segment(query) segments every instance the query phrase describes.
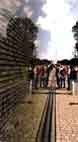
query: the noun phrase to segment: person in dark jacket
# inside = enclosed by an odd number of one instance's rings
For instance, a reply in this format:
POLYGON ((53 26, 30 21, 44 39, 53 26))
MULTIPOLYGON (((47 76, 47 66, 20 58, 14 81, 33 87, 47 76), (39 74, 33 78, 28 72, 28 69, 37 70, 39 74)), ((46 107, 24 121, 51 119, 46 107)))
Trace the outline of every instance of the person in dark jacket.
POLYGON ((75 67, 72 67, 70 73, 70 79, 75 81, 76 79, 76 72, 74 68, 75 67))
POLYGON ((67 71, 67 80, 68 86, 67 90, 70 90, 70 73, 71 71, 70 66, 68 66, 67 71))
POLYGON ((72 67, 70 73, 70 89, 74 91, 74 84, 76 80, 76 72, 74 68, 75 67, 72 67))

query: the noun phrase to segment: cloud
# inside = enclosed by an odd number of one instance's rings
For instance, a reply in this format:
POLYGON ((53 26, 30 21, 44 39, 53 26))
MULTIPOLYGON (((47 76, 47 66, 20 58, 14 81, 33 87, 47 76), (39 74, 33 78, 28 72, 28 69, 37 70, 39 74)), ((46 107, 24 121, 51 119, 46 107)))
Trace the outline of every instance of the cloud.
POLYGON ((73 16, 77 21, 78 19, 78 0, 67 0, 67 4, 68 3, 70 7, 70 11, 73 16))
POLYGON ((62 58, 60 59, 65 58, 70 58, 72 57, 72 53, 74 44, 74 40, 72 30, 72 26, 74 25, 75 21, 75 20, 72 13, 71 13, 69 1, 63 0, 58 1, 56 0, 55 1, 47 0, 47 4, 43 8, 46 13, 47 13, 47 17, 43 19, 41 18, 39 18, 39 23, 41 24, 42 28, 50 30, 51 34, 51 40, 49 45, 47 49, 47 53, 43 54, 43 58, 45 55, 45 57, 53 59, 58 58, 56 59, 62 58))
POLYGON ((22 1, 20 0, 12 0, 14 1, 10 0, 0 0, 0 8, 4 8, 10 10, 12 10, 17 9, 15 8, 21 5, 23 0, 22 1))
MULTIPOLYGON (((40 17, 45 17, 46 16, 42 8, 43 8, 43 6, 46 2, 46 0, 0 0, 0 12, 2 8, 3 8, 10 11, 12 14, 19 16, 26 17, 26 16, 30 18, 36 23, 39 17, 42 16, 40 17)), ((2 18, 1 16, 0 21, 2 27, 2 23, 4 26, 3 20, 2 22, 2 18)), ((4 27, 7 27, 7 22, 8 22, 6 18, 5 23, 6 26, 4 27)), ((3 19, 5 19, 4 16, 3 19)))
POLYGON ((51 32, 47 30, 45 30, 41 28, 39 28, 38 40, 39 40, 38 54, 38 55, 40 58, 43 57, 44 54, 47 54, 47 50, 48 50, 49 43, 51 40, 51 32))
POLYGON ((6 33, 7 25, 9 21, 9 19, 5 17, 7 17, 7 14, 7 13, 11 13, 9 14, 11 15, 15 14, 16 8, 17 7, 21 5, 21 1, 19 0, 20 1, 15 0, 11 1, 13 0, 0 0, 0 33, 4 36, 6 36, 6 33), (6 16, 1 16, 4 15, 6 15, 6 16), (3 13, 4 14, 2 14, 2 13, 3 13))
POLYGON ((58 0, 60 1, 55 0, 51 1, 53 0, 0 0, 0 9, 3 8, 5 8, 11 10, 13 13, 14 11, 16 15, 21 16, 27 16, 31 18, 35 23, 40 24, 39 36, 38 38, 40 42, 39 51, 39 56, 45 58, 43 57, 50 58, 70 58, 72 55, 73 48, 74 44, 74 40, 72 32, 72 27, 75 23, 77 19, 78 15, 78 4, 77 0, 58 0), (69 53, 67 52, 68 50, 69 52, 69 53))
POLYGON ((46 0, 30 0, 27 2, 27 6, 29 6, 32 12, 32 16, 31 17, 33 21, 37 21, 40 16, 43 17, 45 17, 46 16, 43 10, 44 9, 42 9, 46 2, 46 0))
POLYGON ((32 19, 34 22, 37 21, 37 20, 39 17, 40 16, 44 17, 45 15, 45 14, 42 9, 43 6, 46 2, 46 0, 0 0, 0 8, 4 8, 13 11, 11 12, 15 12, 16 10, 16 15, 21 16, 26 16, 30 15, 32 19))

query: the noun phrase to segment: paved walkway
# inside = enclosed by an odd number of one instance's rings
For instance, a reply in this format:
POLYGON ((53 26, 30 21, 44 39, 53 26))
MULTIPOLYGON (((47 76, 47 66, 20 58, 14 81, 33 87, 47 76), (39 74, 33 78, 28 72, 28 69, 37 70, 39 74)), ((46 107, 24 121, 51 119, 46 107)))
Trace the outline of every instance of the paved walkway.
MULTIPOLYGON (((15 117, 12 121, 11 119, 10 125, 8 128, 8 132, 10 136, 10 140, 7 142, 35 142, 36 135, 38 130, 42 114, 44 108, 45 102, 47 99, 48 90, 41 90, 43 89, 35 91, 34 90, 34 94, 29 97, 25 99, 24 98, 24 102, 20 102, 22 103, 17 107, 15 117)), ((63 89, 56 91, 56 142, 78 142, 78 89, 72 96, 71 92, 63 89)))
POLYGON ((73 95, 66 93, 66 90, 64 94, 64 89, 62 94, 62 89, 60 94, 60 90, 59 92, 56 96, 56 142, 78 142, 78 91, 76 91, 73 95))

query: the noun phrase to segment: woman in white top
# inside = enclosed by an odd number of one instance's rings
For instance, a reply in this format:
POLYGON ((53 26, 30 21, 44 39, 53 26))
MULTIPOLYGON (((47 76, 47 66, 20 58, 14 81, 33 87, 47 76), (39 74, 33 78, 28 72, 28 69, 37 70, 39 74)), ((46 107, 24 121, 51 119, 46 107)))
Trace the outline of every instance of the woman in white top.
POLYGON ((54 65, 53 66, 51 71, 50 71, 48 83, 48 88, 52 89, 52 90, 56 88, 56 69, 54 65))

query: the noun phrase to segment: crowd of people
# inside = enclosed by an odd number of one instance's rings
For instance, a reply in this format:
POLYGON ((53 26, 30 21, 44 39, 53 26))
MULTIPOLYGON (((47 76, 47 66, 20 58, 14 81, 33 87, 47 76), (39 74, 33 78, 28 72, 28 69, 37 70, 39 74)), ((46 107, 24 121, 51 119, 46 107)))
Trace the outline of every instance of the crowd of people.
POLYGON ((58 88, 68 88, 66 89, 70 90, 72 86, 72 81, 74 81, 74 82, 78 80, 78 69, 77 69, 73 66, 57 66, 56 71, 56 79, 57 77, 56 81, 57 79, 57 84, 58 88))
POLYGON ((32 82, 33 88, 37 89, 37 88, 41 87, 39 88, 46 88, 48 83, 48 74, 47 67, 42 65, 37 65, 32 69, 31 67, 31 70, 29 72, 29 77, 31 81, 32 79, 32 82))
POLYGON ((30 66, 29 71, 29 80, 33 81, 32 82, 32 85, 34 89, 41 88, 67 88, 69 91, 71 88, 71 84, 72 80, 75 81, 77 80, 78 76, 78 70, 71 66, 65 66, 58 64, 54 65, 56 64, 52 64, 47 66, 43 65, 37 65, 32 69, 30 66))

